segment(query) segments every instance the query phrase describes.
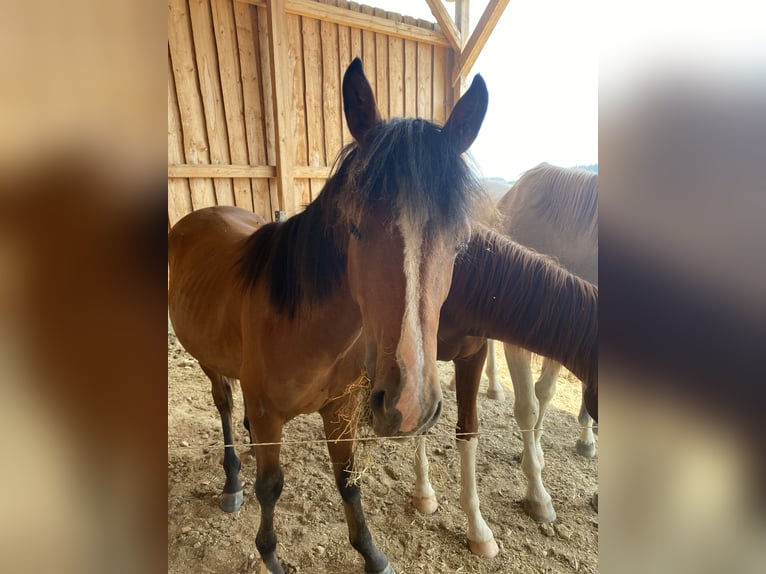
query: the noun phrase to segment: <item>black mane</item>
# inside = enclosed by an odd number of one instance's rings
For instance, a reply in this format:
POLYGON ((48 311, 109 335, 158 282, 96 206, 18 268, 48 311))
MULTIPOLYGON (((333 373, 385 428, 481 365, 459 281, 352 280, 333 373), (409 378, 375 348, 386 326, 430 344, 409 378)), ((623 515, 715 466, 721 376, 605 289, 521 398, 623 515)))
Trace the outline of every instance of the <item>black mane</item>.
POLYGON ((341 281, 345 273, 348 232, 375 205, 389 205, 393 220, 397 211, 406 212, 430 232, 457 231, 469 216, 474 200, 483 192, 476 177, 466 161, 449 148, 439 126, 421 119, 397 119, 376 125, 362 148, 354 142, 343 148, 335 162, 334 172, 317 198, 302 212, 281 223, 270 223, 258 230, 245 241, 238 267, 245 288, 250 288, 262 277, 268 282, 271 303, 280 311, 294 318, 300 310, 309 311, 312 305, 326 299, 341 281))

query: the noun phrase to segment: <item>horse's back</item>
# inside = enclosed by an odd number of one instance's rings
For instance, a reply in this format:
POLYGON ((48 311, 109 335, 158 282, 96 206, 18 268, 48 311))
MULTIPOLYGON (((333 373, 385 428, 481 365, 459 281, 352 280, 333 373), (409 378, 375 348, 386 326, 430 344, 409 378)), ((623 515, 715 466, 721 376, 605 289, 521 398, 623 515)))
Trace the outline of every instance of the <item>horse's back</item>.
POLYGON ((168 240, 169 286, 168 300, 170 317, 176 334, 185 349, 202 363, 223 375, 237 378, 241 359, 241 330, 240 321, 242 289, 238 276, 237 265, 243 242, 265 222, 262 218, 246 210, 227 206, 220 206, 198 210, 184 217, 171 229, 168 240))
POLYGON ((592 174, 576 168, 561 168, 544 163, 525 173, 497 204, 498 211, 502 214, 502 231, 515 241, 544 254, 552 256, 564 267, 587 281, 598 284, 598 239, 597 205, 598 199, 597 174, 592 174))

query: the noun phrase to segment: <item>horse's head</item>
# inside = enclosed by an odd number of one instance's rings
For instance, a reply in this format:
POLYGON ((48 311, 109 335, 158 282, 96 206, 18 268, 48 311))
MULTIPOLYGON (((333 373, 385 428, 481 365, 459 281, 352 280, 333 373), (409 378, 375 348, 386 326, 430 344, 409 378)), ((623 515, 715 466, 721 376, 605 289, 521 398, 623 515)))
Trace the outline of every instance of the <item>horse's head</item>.
POLYGON ((440 415, 442 396, 436 362, 438 320, 442 305, 449 291, 456 252, 468 238, 470 209, 481 188, 462 156, 477 135, 487 108, 488 94, 483 80, 478 75, 443 127, 421 119, 397 119, 390 122, 381 122, 372 91, 358 59, 346 71, 343 83, 344 110, 349 128, 356 142, 347 155, 349 192, 339 206, 342 221, 348 228, 347 270, 351 292, 361 311, 366 348, 366 370, 372 382, 371 403, 375 433, 388 436, 420 433, 434 424, 440 415))

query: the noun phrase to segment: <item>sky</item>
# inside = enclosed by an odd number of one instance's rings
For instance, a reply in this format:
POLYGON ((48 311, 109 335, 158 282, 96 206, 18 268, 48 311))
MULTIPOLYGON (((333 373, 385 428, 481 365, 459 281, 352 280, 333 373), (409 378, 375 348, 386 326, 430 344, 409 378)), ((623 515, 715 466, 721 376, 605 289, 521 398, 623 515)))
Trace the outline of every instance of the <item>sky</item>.
MULTIPOLYGON (((483 177, 497 177, 512 181, 525 171, 544 161, 565 167, 598 163, 598 69, 599 63, 598 0, 511 0, 467 78, 469 84, 476 73, 480 73, 487 83, 489 94, 489 109, 479 135, 470 150, 483 177)), ((364 2, 390 11, 435 21, 425 0, 368 0, 364 2)), ((483 12, 487 0, 471 0, 470 13, 472 31, 483 12)), ((449 13, 454 15, 454 3, 444 2, 449 13)))

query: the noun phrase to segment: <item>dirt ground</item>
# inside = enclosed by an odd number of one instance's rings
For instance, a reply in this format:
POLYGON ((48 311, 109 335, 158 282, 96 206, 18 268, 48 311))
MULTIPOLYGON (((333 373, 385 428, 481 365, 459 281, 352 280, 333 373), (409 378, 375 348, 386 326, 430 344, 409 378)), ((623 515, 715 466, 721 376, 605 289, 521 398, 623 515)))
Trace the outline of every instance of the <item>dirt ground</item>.
MULTIPOLYGON (((481 433, 477 458, 477 476, 482 512, 501 549, 494 559, 481 559, 469 553, 466 537, 467 521, 459 506, 460 464, 453 433, 457 417, 455 393, 448 389, 453 364, 440 363, 445 401, 443 415, 428 437, 428 449, 432 481, 440 506, 433 516, 420 515, 412 506, 414 441, 382 442, 359 451, 373 461, 362 480, 363 502, 370 530, 378 547, 385 552, 398 574, 421 573, 535 573, 598 572, 598 515, 589 504, 598 482, 598 457, 587 461, 575 453, 574 445, 578 435, 579 381, 562 369, 557 394, 547 414, 543 444, 547 463, 542 475, 558 516, 553 526, 537 524, 525 515, 520 503, 526 483, 520 468, 521 437, 512 414, 513 394, 501 347, 497 345, 502 382, 507 389, 505 403, 486 399, 484 380, 479 399, 481 433)), ((235 514, 226 514, 217 506, 224 480, 220 421, 210 393, 210 384, 196 363, 169 333, 168 361, 168 574, 258 572, 259 559, 255 545, 259 509, 253 491, 255 463, 246 446, 239 449, 243 464, 241 476, 245 485, 245 505, 235 514)), ((279 541, 278 551, 286 571, 325 574, 363 573, 363 561, 349 544, 340 498, 335 488, 328 455, 323 444, 284 445, 281 452, 286 484, 276 510, 275 525, 279 541)), ((318 414, 298 417, 285 427, 284 441, 323 439, 321 418, 318 414)), ((237 441, 248 442, 242 421, 241 395, 237 394, 237 441)))

